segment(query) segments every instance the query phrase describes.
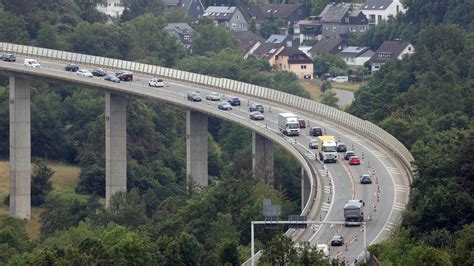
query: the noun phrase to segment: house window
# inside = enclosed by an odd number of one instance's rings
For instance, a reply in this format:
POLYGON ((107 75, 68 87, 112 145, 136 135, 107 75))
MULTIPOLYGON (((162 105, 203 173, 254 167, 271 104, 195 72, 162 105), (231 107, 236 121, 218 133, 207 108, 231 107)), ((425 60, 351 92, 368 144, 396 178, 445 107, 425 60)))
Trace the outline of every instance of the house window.
POLYGON ((408 51, 411 51, 412 50, 411 47, 408 47, 408 51))
POLYGON ((360 30, 360 32, 365 32, 365 27, 361 27, 360 30))
POLYGON ((236 28, 237 25, 234 23, 232 23, 232 28, 236 28))
POLYGON ((378 15, 378 22, 380 23, 382 20, 382 15, 378 15))
POLYGON ((337 27, 336 29, 335 25, 332 29, 333 32, 336 32, 337 27))
POLYGON ((305 65, 301 65, 301 69, 306 69, 308 67, 305 65))
POLYGON ((241 16, 237 15, 237 19, 240 19, 240 17, 241 16))
POLYGON ((371 22, 375 22, 375 15, 370 15, 370 20, 371 22))
POLYGON ((396 13, 399 13, 399 5, 396 5, 396 13))
POLYGON ((277 56, 276 54, 275 59, 278 60, 278 55, 277 56))

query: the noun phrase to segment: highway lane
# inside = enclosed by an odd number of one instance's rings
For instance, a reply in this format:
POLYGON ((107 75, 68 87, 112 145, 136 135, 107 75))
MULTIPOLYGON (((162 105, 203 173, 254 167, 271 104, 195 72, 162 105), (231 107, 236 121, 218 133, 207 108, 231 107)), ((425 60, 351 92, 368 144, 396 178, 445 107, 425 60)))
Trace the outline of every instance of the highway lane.
MULTIPOLYGON (((323 216, 325 220, 343 220, 342 207, 347 200, 361 195, 363 200, 367 202, 366 207, 366 215, 369 207, 376 201, 374 189, 359 185, 357 181, 359 175, 366 172, 366 163, 371 165, 370 169, 374 168, 379 179, 382 195, 380 206, 373 215, 373 221, 368 224, 368 243, 375 241, 379 234, 387 228, 387 223, 392 214, 391 210, 394 205, 394 198, 389 196, 394 193, 394 188, 391 173, 397 169, 389 159, 385 161, 389 168, 383 165, 384 156, 379 147, 372 147, 371 143, 346 130, 334 126, 325 121, 318 120, 313 117, 309 117, 310 125, 319 125, 326 129, 327 133, 335 135, 347 144, 349 148, 353 145, 359 156, 364 152, 364 164, 356 167, 350 166, 348 171, 340 164, 326 164, 332 179, 327 176, 322 177, 325 192, 327 187, 332 188, 332 193, 325 193, 324 198, 328 198, 332 204, 328 205, 327 201, 324 201, 321 211, 311 218, 316 219, 323 216), (330 198, 331 194, 335 196, 330 198), (332 180, 332 184, 328 181, 332 180)), ((307 229, 302 235, 301 239, 306 240, 311 239, 313 243, 324 243, 338 232, 348 240, 361 228, 346 228, 324 225, 315 235, 312 229, 307 229)), ((272 111, 265 113, 267 119, 263 122, 255 122, 276 130, 277 112, 287 111, 277 106, 272 106, 272 111)), ((151 91, 173 90, 182 97, 190 90, 190 86, 175 83, 171 83, 163 89, 147 88, 151 91)), ((342 250, 342 256, 349 258, 357 257, 363 250, 360 236, 358 242, 349 244, 349 251, 342 250)), ((245 102, 250 102, 245 98, 241 98, 243 106, 234 109, 231 113, 248 118, 248 110, 245 102)), ((131 85, 145 88, 149 77, 138 75, 131 85)), ((40 60, 43 67, 61 70, 65 64, 40 60)), ((300 137, 294 138, 302 146, 306 147, 310 137, 303 133, 300 137)), ((322 175, 326 172, 319 163, 315 160, 314 164, 322 175)), ((342 248, 333 248, 330 254, 334 255, 342 248)), ((200 87, 201 95, 203 99, 207 91, 200 87)), ((204 101, 198 104, 216 105, 216 103, 204 101)), ((375 178, 370 186, 375 187, 375 178)), ((298 114, 303 118, 306 114, 298 114)), ((398 191, 402 196, 404 191, 398 191)), ((272 105, 266 105, 267 109, 272 105)))

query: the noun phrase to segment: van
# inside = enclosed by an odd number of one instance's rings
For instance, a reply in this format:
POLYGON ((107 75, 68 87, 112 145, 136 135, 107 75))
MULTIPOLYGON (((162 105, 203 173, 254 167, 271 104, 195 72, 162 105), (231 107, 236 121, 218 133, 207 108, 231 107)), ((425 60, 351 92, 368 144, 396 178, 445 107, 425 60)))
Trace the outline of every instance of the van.
POLYGON ((316 249, 317 251, 321 252, 321 254, 325 257, 329 257, 330 253, 329 252, 329 246, 326 244, 317 244, 316 249))
POLYGON ((34 59, 24 59, 24 65, 28 67, 40 68, 42 66, 34 59))
POLYGON ((348 82, 349 78, 348 80, 348 76, 338 76, 334 78, 333 77, 332 81, 340 83, 347 82, 348 82))

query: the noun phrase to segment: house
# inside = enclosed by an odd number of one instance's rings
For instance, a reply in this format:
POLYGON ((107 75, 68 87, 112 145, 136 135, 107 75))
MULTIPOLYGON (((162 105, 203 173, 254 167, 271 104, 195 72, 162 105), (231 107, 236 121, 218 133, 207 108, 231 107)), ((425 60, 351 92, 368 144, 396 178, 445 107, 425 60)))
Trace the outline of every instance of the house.
POLYGON ((107 0, 100 3, 96 7, 98 11, 103 13, 111 17, 116 18, 120 17, 122 14, 125 8, 123 4, 123 0, 107 0))
POLYGON ((356 68, 364 66, 365 63, 371 59, 374 54, 374 53, 371 49, 367 47, 349 46, 348 46, 340 52, 338 54, 346 63, 348 67, 352 68, 356 68))
POLYGON ((180 41, 187 49, 191 47, 192 43, 192 36, 191 36, 194 30, 186 23, 168 23, 164 28, 167 32, 176 37, 180 40, 180 41))
POLYGON ((296 23, 293 27, 294 31, 294 40, 300 45, 304 43, 306 41, 316 41, 320 39, 321 38, 322 30, 322 25, 319 20, 311 19, 309 20, 301 20, 296 23))
POLYGON ((391 16, 395 17, 399 13, 403 13, 407 10, 403 6, 400 0, 366 0, 364 4, 362 4, 360 10, 364 12, 367 16, 370 25, 378 25, 381 21, 386 20, 391 16))
POLYGON ((274 62, 273 66, 275 70, 280 71, 287 71, 292 72, 302 79, 312 79, 313 77, 314 68, 313 61, 303 52, 293 47, 284 47, 283 49, 276 53, 274 62))
POLYGON ((261 26, 261 25, 264 21, 265 23, 266 17, 259 5, 251 4, 249 5, 237 5, 237 6, 245 16, 249 18, 249 28, 252 21, 253 19, 255 22, 257 30, 260 30, 261 26))
POLYGON ((269 43, 265 42, 260 45, 253 53, 254 56, 261 60, 267 61, 272 67, 275 63, 275 57, 277 53, 278 53, 285 48, 281 43, 269 43))
POLYGON ((307 7, 303 4, 264 4, 259 6, 262 12, 265 16, 265 18, 277 18, 284 19, 287 25, 293 25, 297 21, 302 20, 308 17, 310 13, 307 7))
POLYGON ((371 68, 371 72, 378 71, 382 65, 389 61, 399 59, 397 60, 401 60, 404 55, 408 55, 413 54, 415 50, 412 44, 404 41, 398 40, 392 41, 385 41, 377 50, 370 60, 371 68))
POLYGON ((319 16, 321 21, 322 27, 322 38, 331 38, 335 39, 342 38, 347 38, 350 34, 354 34, 363 32, 367 31, 368 27, 369 27, 367 18, 363 12, 359 10, 355 10, 353 5, 349 3, 332 3, 327 5, 323 10, 319 16))
POLYGON ((313 46, 308 52, 311 56, 323 54, 331 54, 333 55, 337 54, 347 47, 347 41, 343 39, 321 39, 318 43, 313 46))
POLYGON ((241 31, 239 32, 233 32, 234 35, 239 39, 240 43, 240 48, 241 50, 244 54, 244 58, 246 58, 250 55, 254 53, 256 49, 266 41, 261 36, 250 31, 241 31))
POLYGON ((242 31, 248 31, 249 25, 249 18, 242 13, 240 9, 234 6, 209 6, 205 11, 203 15, 205 17, 211 17, 215 25, 222 25, 228 28, 231 32, 242 31))
POLYGON ((279 43, 284 45, 287 47, 292 47, 292 37, 287 35, 281 35, 273 34, 265 41, 268 43, 279 43))
POLYGON ((179 9, 183 9, 189 17, 193 18, 195 21, 199 19, 204 13, 204 7, 201 1, 199 0, 163 0, 162 3, 166 12, 168 12, 179 9))

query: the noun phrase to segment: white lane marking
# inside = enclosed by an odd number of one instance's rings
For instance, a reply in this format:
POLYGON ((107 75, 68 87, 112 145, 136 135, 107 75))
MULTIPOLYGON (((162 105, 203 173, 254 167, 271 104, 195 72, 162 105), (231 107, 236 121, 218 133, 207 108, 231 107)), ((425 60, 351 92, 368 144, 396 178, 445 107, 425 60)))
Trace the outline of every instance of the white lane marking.
POLYGON ((326 203, 323 203, 321 207, 321 210, 326 211, 328 211, 330 207, 330 204, 326 203))
POLYGON ((405 204, 403 203, 396 202, 394 205, 393 209, 396 210, 401 211, 405 210, 405 204))
POLYGON ((325 193, 330 194, 331 192, 331 187, 329 186, 324 186, 324 191, 325 193))
POLYGON ((395 224, 391 222, 387 222, 383 229, 388 231, 392 231, 396 226, 395 224))
POLYGON ((318 171, 321 176, 327 176, 327 170, 321 169, 318 170, 318 171))
POLYGON ((400 171, 396 168, 394 167, 386 167, 387 171, 391 174, 397 175, 401 175, 400 171))
POLYGON ((402 192, 406 192, 406 187, 402 185, 396 184, 395 183, 395 187, 396 191, 402 192))
POLYGON ((382 151, 374 150, 370 150, 368 151, 378 157, 387 157, 387 155, 385 155, 382 151))

